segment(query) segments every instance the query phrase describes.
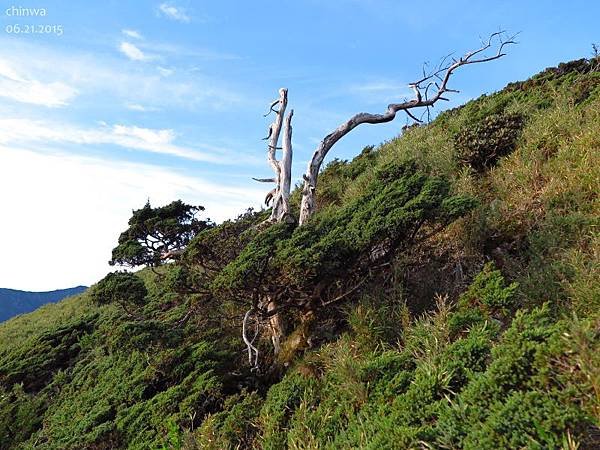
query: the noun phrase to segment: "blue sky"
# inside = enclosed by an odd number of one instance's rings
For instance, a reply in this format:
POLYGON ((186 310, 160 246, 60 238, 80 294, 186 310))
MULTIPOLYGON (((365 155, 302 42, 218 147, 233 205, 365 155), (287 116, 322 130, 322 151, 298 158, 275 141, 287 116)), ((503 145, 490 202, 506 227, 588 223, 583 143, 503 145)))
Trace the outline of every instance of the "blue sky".
MULTIPOLYGON (((0 259, 0 287, 43 290, 95 282, 109 270, 106 261, 133 208, 141 207, 148 197, 157 206, 178 198, 207 207, 207 216, 219 220, 235 216, 249 206, 259 207, 267 188, 252 181, 250 177, 269 177, 263 140, 269 121, 261 116, 281 86, 289 88, 289 104, 294 110, 294 174, 298 179, 319 139, 357 111, 381 112, 387 104, 410 95, 406 85, 419 76, 422 65, 455 50, 459 54, 478 46, 481 38, 501 28, 519 33, 519 45, 511 47, 506 58, 483 65, 467 67, 456 75, 451 86, 462 91, 443 107, 452 107, 565 60, 591 56, 591 43, 600 41, 597 25, 600 4, 594 2, 506 1, 483 2, 433 1, 417 8, 411 3, 391 0, 201 1, 0 1, 0 230, 6 257, 0 259), (46 16, 33 18, 15 15, 13 8, 44 8, 46 16), (14 33, 15 27, 49 26, 50 33, 14 33), (60 36, 52 31, 57 24, 64 30, 60 36)), ((406 122, 403 116, 390 124, 360 127, 336 145, 330 157, 350 158, 368 144, 376 144, 396 136, 406 122)))

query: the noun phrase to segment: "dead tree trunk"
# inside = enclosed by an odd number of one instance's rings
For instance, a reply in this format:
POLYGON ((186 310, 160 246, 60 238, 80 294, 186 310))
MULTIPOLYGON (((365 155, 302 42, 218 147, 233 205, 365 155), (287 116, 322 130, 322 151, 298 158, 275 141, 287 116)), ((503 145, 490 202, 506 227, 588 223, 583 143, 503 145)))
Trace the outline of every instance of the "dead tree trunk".
MULTIPOLYGON (((280 313, 275 313, 269 317, 269 324, 271 335, 271 339, 273 346, 273 351, 275 355, 279 355, 281 348, 281 342, 284 337, 285 330, 282 318, 280 313)), ((270 300, 267 305, 267 314, 277 309, 279 304, 274 300, 270 300)))
MULTIPOLYGON (((284 115, 287 105, 287 89, 281 87, 279 91, 280 97, 271 104, 268 114, 274 112, 276 116, 269 128, 267 139, 268 143, 267 154, 267 160, 275 173, 275 177, 271 179, 254 179, 263 182, 275 182, 275 188, 268 193, 265 200, 266 204, 272 203, 272 209, 269 222, 280 222, 286 220, 293 220, 289 212, 289 200, 291 185, 292 147, 292 128, 291 123, 293 115, 293 109, 286 115, 284 121, 284 115), (278 147, 278 141, 283 127, 282 147, 278 147), (277 159, 276 153, 279 149, 283 150, 281 160, 277 159)), ((269 316, 269 325, 274 354, 279 354, 281 347, 281 341, 284 336, 284 324, 280 313, 274 313, 269 316)), ((278 309, 277 299, 267 295, 261 302, 262 308, 266 308, 268 314, 278 309)))
POLYGON ((352 117, 326 136, 319 144, 308 164, 307 170, 303 177, 304 182, 299 220, 300 225, 305 224, 316 210, 316 192, 318 175, 324 159, 331 148, 343 137, 359 125, 367 123, 372 124, 386 123, 394 120, 398 111, 404 111, 412 119, 418 122, 423 122, 413 115, 410 110, 416 108, 425 107, 427 112, 439 100, 449 100, 442 95, 446 93, 459 92, 448 88, 447 84, 454 71, 460 67, 468 64, 481 63, 497 59, 505 55, 502 51, 505 45, 515 43, 514 38, 504 39, 502 31, 491 35, 487 41, 478 49, 467 53, 459 59, 453 58, 450 63, 446 63, 447 57, 442 60, 437 69, 428 74, 423 73, 423 78, 410 84, 415 95, 413 99, 400 103, 390 104, 385 112, 380 114, 362 113, 357 114, 352 117), (497 42, 498 48, 496 55, 475 58, 494 45, 495 38, 497 42))
MULTIPOLYGON (((447 57, 443 58, 438 67, 427 74, 423 70, 423 77, 409 85, 414 93, 414 98, 400 103, 390 104, 384 112, 379 114, 365 113, 356 114, 324 138, 317 147, 303 176, 304 181, 299 220, 299 225, 305 224, 316 210, 316 191, 319 172, 322 164, 329 151, 343 137, 361 124, 375 124, 393 121, 399 111, 404 111, 414 122, 423 122, 410 111, 416 108, 424 108, 429 119, 429 108, 441 100, 447 101, 443 94, 459 91, 448 88, 448 82, 454 71, 461 66, 495 60, 505 55, 502 51, 505 45, 516 43, 511 39, 503 39, 503 32, 493 33, 485 43, 478 49, 467 53, 458 59, 452 57, 449 63, 447 57), (497 40, 497 52, 491 56, 484 56, 484 52, 496 44, 493 40, 497 40)), ((287 89, 281 87, 278 99, 271 103, 269 113, 274 112, 276 116, 269 128, 267 155, 267 159, 275 174, 274 178, 254 180, 264 182, 275 182, 275 188, 268 193, 265 200, 266 205, 272 202, 272 210, 269 221, 280 222, 291 217, 289 213, 289 200, 291 184, 292 142, 292 132, 291 122, 293 115, 292 109, 283 121, 287 102, 287 89), (282 147, 278 147, 279 137, 283 128, 282 147), (277 160, 276 153, 280 148, 282 152, 281 161, 277 160)), ((257 349, 246 335, 246 323, 252 313, 259 314, 264 318, 268 318, 274 351, 276 355, 280 352, 282 340, 284 336, 284 324, 280 312, 282 308, 277 299, 268 295, 253 304, 253 308, 245 315, 243 333, 249 354, 249 359, 257 364, 257 349)), ((350 291, 328 303, 338 301, 354 290, 350 291)))
POLYGON ((289 212, 289 201, 291 186, 291 178, 292 158, 293 154, 292 149, 292 129, 291 122, 293 115, 293 109, 285 117, 283 130, 282 147, 282 157, 279 163, 279 169, 280 179, 279 188, 274 198, 271 219, 273 221, 279 222, 290 219, 289 212))
POLYGON ((293 115, 293 110, 286 116, 284 122, 284 115, 287 105, 287 89, 282 88, 278 91, 280 95, 278 99, 271 103, 269 111, 267 115, 274 111, 275 117, 273 122, 269 127, 268 136, 264 139, 268 141, 267 154, 267 159, 275 174, 275 178, 261 179, 254 178, 256 181, 265 182, 274 182, 276 187, 267 194, 265 200, 266 204, 272 203, 272 209, 269 221, 274 222, 279 222, 289 217, 289 199, 291 184, 292 149, 291 140, 291 135, 292 131, 291 122, 293 115), (282 156, 281 160, 277 160, 276 151, 282 149, 282 156), (283 132, 282 147, 278 146, 280 135, 283 127, 283 132))
POLYGON ((273 192, 272 199, 272 211, 270 220, 274 220, 274 218, 276 211, 275 205, 276 201, 280 196, 281 184, 281 169, 280 164, 276 157, 276 152, 278 148, 279 137, 282 127, 285 110, 287 106, 287 89, 281 88, 279 91, 280 96, 278 100, 271 104, 270 111, 275 111, 275 118, 269 129, 269 134, 267 137, 268 146, 267 151, 267 159, 272 168, 275 173, 275 181, 276 185, 273 192), (279 105, 278 111, 273 109, 273 105, 279 105))

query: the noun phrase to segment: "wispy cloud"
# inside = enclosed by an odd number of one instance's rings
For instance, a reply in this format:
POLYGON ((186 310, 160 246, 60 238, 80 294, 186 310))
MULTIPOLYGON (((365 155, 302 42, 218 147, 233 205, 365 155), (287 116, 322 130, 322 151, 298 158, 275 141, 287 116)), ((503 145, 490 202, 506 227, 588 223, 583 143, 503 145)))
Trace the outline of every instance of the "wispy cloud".
POLYGON ((156 112, 160 110, 160 109, 155 107, 142 105, 140 104, 133 103, 129 103, 125 105, 126 108, 132 111, 143 112, 156 112))
POLYGON ((143 37, 140 32, 130 29, 123 29, 122 31, 123 35, 127 36, 127 37, 140 40, 144 38, 143 37))
POLYGON ((122 41, 120 45, 120 51, 126 54, 134 60, 160 59, 169 57, 192 58, 206 60, 240 60, 240 56, 228 52, 212 50, 196 46, 192 47, 184 46, 166 42, 147 40, 139 31, 128 29, 124 29, 120 32, 129 40, 122 41), (135 45, 130 41, 135 40, 135 45))
POLYGON ((19 73, 7 60, 0 60, 0 97, 4 97, 18 102, 44 106, 52 108, 66 106, 78 93, 77 89, 61 81, 53 81, 47 82, 34 79, 19 73))
POLYGON ((177 6, 173 3, 166 2, 159 5, 158 9, 161 15, 170 19, 184 23, 189 23, 191 19, 187 14, 184 8, 177 6))
POLYGON ((40 142, 45 144, 52 143, 63 143, 81 145, 95 145, 104 144, 115 145, 123 148, 175 156, 191 160, 218 163, 228 163, 230 159, 222 156, 228 151, 208 146, 207 151, 203 151, 182 146, 175 144, 176 134, 173 129, 155 129, 117 124, 111 125, 103 124, 99 127, 93 128, 83 128, 63 123, 24 119, 0 119, 0 144, 19 144, 40 142))
POLYGON ((201 177, 185 175, 176 171, 150 165, 63 154, 46 154, 24 148, 0 145, 0 192, 10 192, 15 195, 0 196, 0 208, 7 217, 30 217, 33 204, 37 217, 44 217, 43 226, 37 220, 6 220, 1 223, 2 232, 8 236, 27 236, 29 248, 43 249, 33 258, 23 248, 20 239, 8 239, 3 244, 3 251, 12 257, 0 259, 0 272, 10 287, 33 290, 47 290, 84 283, 92 284, 112 269, 107 263, 120 231, 126 228, 131 211, 142 206, 149 197, 154 207, 162 205, 179 198, 188 203, 206 206, 206 215, 215 221, 233 218, 250 206, 258 207, 264 194, 263 189, 211 182, 201 177))
POLYGON ((243 58, 238 55, 223 51, 217 51, 196 46, 194 47, 189 47, 177 45, 169 43, 159 42, 145 42, 143 46, 139 46, 143 49, 168 56, 187 58, 191 58, 208 61, 225 60, 239 60, 243 58))
POLYGON ((356 92, 396 92, 403 91, 407 90, 407 85, 400 83, 385 81, 378 81, 376 82, 369 82, 362 84, 358 84, 352 85, 350 89, 356 92))
POLYGON ((129 42, 124 41, 120 43, 119 48, 120 52, 127 56, 130 60, 137 61, 149 61, 157 58, 155 56, 144 53, 140 48, 133 44, 129 42))
POLYGON ((174 70, 160 66, 158 66, 157 69, 160 74, 164 77, 166 77, 172 75, 174 72, 174 70))
MULTIPOLYGON (((153 64, 145 64, 133 70, 124 70, 122 58, 99 54, 95 55, 74 51, 64 51, 38 43, 9 41, 0 37, 0 45, 2 49, 0 81, 0 97, 14 98, 19 101, 56 107, 68 104, 76 97, 94 98, 95 104, 138 104, 166 110, 171 108, 201 110, 219 110, 241 105, 249 94, 238 91, 223 80, 207 76, 200 71, 193 71, 175 65, 159 66, 167 70, 175 70, 168 76, 153 64)), ((164 52, 137 44, 135 48, 142 52, 130 55, 140 58, 156 57, 164 52)), ((137 64, 138 60, 130 63, 137 64)))

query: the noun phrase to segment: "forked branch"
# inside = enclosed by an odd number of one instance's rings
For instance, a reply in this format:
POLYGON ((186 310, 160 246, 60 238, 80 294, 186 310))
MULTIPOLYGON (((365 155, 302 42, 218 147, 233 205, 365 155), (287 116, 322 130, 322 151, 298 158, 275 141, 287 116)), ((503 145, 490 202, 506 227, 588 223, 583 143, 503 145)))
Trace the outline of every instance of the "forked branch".
POLYGON ((356 127, 362 124, 378 124, 393 121, 399 111, 403 111, 415 121, 420 122, 410 110, 417 108, 427 108, 426 113, 436 102, 448 100, 443 94, 457 91, 448 87, 448 82, 455 71, 460 67, 467 65, 488 62, 505 56, 504 49, 507 45, 515 44, 514 36, 506 38, 504 32, 495 32, 478 49, 468 52, 458 59, 454 58, 451 62, 446 63, 448 56, 442 59, 439 67, 432 72, 424 74, 422 78, 409 84, 415 94, 413 99, 399 103, 390 103, 384 113, 358 113, 342 124, 322 140, 313 154, 304 177, 304 183, 299 221, 300 225, 304 224, 316 210, 316 189, 318 175, 322 162, 333 145, 356 127), (486 56, 486 51, 493 47, 497 47, 495 53, 486 56))
POLYGON ((248 355, 248 360, 253 369, 258 369, 258 360, 259 352, 257 348, 253 345, 256 338, 258 334, 258 322, 256 329, 255 334, 252 339, 249 339, 247 333, 248 326, 248 322, 251 316, 254 312, 254 309, 251 309, 246 312, 243 320, 242 329, 242 336, 243 340, 247 347, 248 355))
POLYGON ((275 222, 283 220, 288 214, 289 210, 289 206, 288 202, 291 184, 291 174, 292 156, 291 133, 292 133, 291 122, 293 114, 293 110, 288 113, 284 120, 284 115, 287 105, 287 89, 281 88, 279 91, 279 98, 271 103, 268 112, 264 116, 268 116, 271 112, 275 112, 275 118, 269 127, 267 137, 262 140, 268 140, 267 149, 267 159, 275 174, 275 178, 252 178, 256 181, 261 182, 271 182, 275 183, 275 188, 268 193, 265 198, 265 204, 268 206, 272 201, 272 212, 269 221, 275 222), (283 128, 282 147, 278 146, 279 138, 283 128), (278 160, 276 154, 277 150, 282 150, 282 155, 281 160, 278 160))

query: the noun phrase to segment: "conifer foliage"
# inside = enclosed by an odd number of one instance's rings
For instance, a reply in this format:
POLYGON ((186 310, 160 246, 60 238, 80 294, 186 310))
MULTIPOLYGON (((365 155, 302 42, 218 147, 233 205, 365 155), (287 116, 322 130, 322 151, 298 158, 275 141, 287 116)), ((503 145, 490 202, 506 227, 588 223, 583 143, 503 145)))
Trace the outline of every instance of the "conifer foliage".
POLYGON ((118 244, 112 251, 111 265, 124 265, 132 267, 145 265, 150 266, 158 266, 166 260, 176 258, 194 236, 204 230, 215 226, 209 219, 201 220, 195 217, 197 213, 204 210, 204 206, 192 206, 177 200, 165 206, 153 208, 148 201, 142 209, 134 210, 129 222, 129 228, 119 235, 118 244))

